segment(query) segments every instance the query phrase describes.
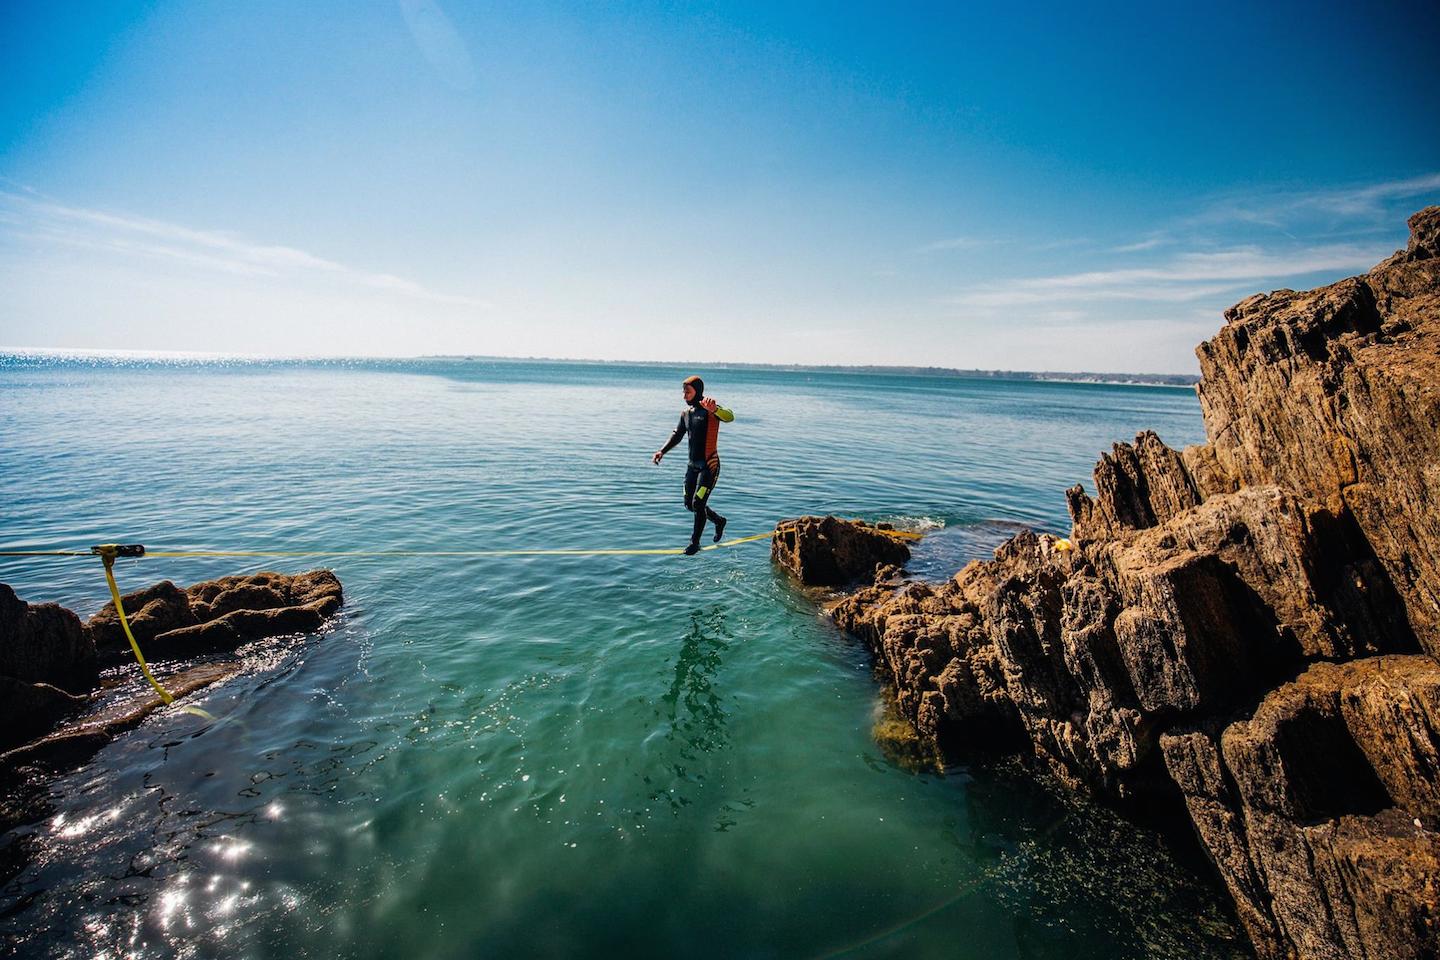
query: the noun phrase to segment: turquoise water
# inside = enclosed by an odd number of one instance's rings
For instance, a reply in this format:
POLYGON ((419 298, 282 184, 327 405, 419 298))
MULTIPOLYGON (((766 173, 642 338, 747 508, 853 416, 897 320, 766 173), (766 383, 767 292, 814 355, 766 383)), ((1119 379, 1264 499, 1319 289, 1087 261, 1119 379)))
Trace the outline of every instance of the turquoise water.
MULTIPOLYGON (((1233 956, 1240 950, 1218 894, 1142 831, 1001 768, 915 774, 888 760, 870 733, 882 702, 866 656, 772 569, 763 540, 694 557, 335 558, 347 607, 323 636, 269 641, 246 648, 247 672, 195 698, 217 721, 176 713, 155 716, 52 786, 52 814, 0 842, 30 844, 30 861, 0 890, 0 934, 22 953, 57 955, 775 957, 868 956, 1026 957, 1233 956)), ((144 542, 153 549, 434 550, 683 546, 691 522, 680 501, 683 450, 656 468, 648 459, 678 419, 680 368, 468 361, 124 364, 0 359, 0 546, 60 550, 102 541, 144 542)), ((828 511, 928 529, 912 569, 943 577, 1024 525, 1066 531, 1063 488, 1087 477, 1099 451, 1148 427, 1177 447, 1203 438, 1197 403, 1189 390, 1010 381, 708 370, 709 390, 738 415, 720 434, 724 471, 713 502, 736 536, 767 531, 777 518, 828 511)), ((106 598, 98 563, 0 558, 0 577, 28 601, 58 601, 88 617, 106 598)), ((148 558, 117 565, 122 589, 263 569, 297 571, 324 561, 148 558)))

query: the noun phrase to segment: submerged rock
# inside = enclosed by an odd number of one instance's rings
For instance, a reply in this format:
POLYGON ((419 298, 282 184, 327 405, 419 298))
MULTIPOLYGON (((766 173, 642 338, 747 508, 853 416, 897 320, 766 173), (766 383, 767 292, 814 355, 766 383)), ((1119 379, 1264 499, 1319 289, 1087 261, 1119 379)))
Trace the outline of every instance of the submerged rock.
POLYGON ((89 701, 87 696, 72 694, 48 683, 32 683, 0 674, 0 751, 43 734, 52 729, 68 716, 82 709, 89 701))
POLYGON ((910 559, 910 552, 900 534, 887 525, 875 525, 828 516, 822 517, 807 516, 777 523, 772 539, 772 559, 800 583, 809 586, 842 586, 871 578, 879 566, 886 565, 902 565, 910 559))
POLYGON ((932 739, 924 737, 906 717, 896 709, 892 699, 887 697, 880 706, 871 731, 872 738, 884 756, 897 767, 916 773, 937 772, 943 769, 943 760, 932 739))
MULTIPOLYGON (((1250 298, 1230 310, 1220 334, 1198 348, 1207 443, 1177 453, 1148 431, 1115 448, 1096 465, 1094 499, 1077 485, 1068 492, 1074 550, 1024 532, 943 584, 898 582, 890 570, 834 605, 834 622, 869 645, 892 685, 897 709, 947 754, 1027 749, 1064 783, 1121 803, 1188 814, 1261 957, 1378 958, 1440 956, 1440 660, 1440 409, 1440 207, 1412 216, 1410 246, 1365 275, 1306 293, 1285 290, 1250 298)), ((830 537, 811 536, 804 564, 826 570, 830 537)), ((776 558, 790 564, 777 531, 776 558)))
MULTIPOLYGON (((164 701, 147 687, 145 695, 137 699, 119 699, 106 703, 94 703, 90 712, 56 731, 0 755, 0 768, 45 764, 51 766, 82 761, 120 733, 136 726, 146 717, 164 705, 164 701)), ((228 658, 220 661, 202 664, 164 677, 163 686, 173 698, 178 699, 203 688, 228 679, 240 671, 242 664, 238 659, 228 658)))

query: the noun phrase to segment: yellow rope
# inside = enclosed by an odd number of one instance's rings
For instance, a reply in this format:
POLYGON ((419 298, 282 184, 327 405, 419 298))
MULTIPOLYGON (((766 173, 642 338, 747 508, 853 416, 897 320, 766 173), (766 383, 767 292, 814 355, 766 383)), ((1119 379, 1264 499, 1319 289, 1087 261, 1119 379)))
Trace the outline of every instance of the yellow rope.
MULTIPOLYGON (((171 705, 174 698, 154 677, 131 630, 113 573, 113 565, 117 556, 183 558, 242 557, 460 557, 663 555, 679 555, 685 552, 680 548, 624 549, 514 549, 459 551, 325 551, 321 550, 285 551, 150 551, 138 546, 126 547, 115 544, 104 544, 87 551, 0 551, 0 556, 23 557, 54 556, 100 556, 103 562, 106 580, 121 626, 144 676, 166 705, 171 705)), ((716 543, 700 548, 709 551, 772 538, 773 531, 716 543)), ((884 530, 879 532, 902 539, 920 539, 921 534, 906 531, 884 530)), ((179 709, 212 720, 214 716, 196 707, 185 706, 179 709)))
MULTIPOLYGON (((145 678, 158 694, 165 705, 171 705, 174 698, 154 677, 132 632, 125 614, 121 597, 113 573, 114 552, 102 552, 101 556, 107 582, 120 624, 145 678)), ((214 721, 214 716, 195 706, 183 706, 180 710, 214 721)))
POLYGON ((113 573, 113 557, 109 555, 102 555, 105 575, 121 626, 145 678, 168 706, 173 700, 172 695, 159 684, 152 674, 128 623, 121 598, 113 573))
MULTIPOLYGON (((494 557, 523 556, 596 556, 619 555, 683 555, 683 548, 621 549, 616 548, 598 549, 506 549, 461 551, 324 551, 147 551, 145 556, 180 558, 232 556, 274 557, 330 556, 335 557, 494 557)), ((702 550, 713 550, 770 538, 772 533, 764 533, 704 546, 702 550)))
MULTIPOLYGON (((685 550, 678 548, 622 549, 614 548, 590 549, 519 549, 504 549, 455 551, 368 550, 364 551, 324 550, 194 551, 185 550, 165 551, 145 550, 144 557, 187 558, 231 557, 478 557, 659 555, 681 555, 685 550)), ((772 538, 773 531, 732 539, 702 547, 704 552, 772 538)), ((91 556, 93 551, 0 551, 0 556, 91 556)), ((876 531, 900 539, 918 540, 923 536, 916 532, 893 530, 876 531)))

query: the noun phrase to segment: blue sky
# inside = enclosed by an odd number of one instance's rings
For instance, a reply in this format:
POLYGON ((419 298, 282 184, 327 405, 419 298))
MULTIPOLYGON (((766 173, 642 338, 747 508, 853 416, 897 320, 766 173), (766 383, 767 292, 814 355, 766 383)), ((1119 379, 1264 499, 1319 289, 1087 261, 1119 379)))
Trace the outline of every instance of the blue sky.
POLYGON ((1433 3, 1180 5, 466 4, 408 0, 398 3, 7 3, 0 10, 0 346, 316 355, 457 353, 706 361, 929 364, 983 368, 1190 372, 1194 345, 1218 329, 1223 308, 1257 290, 1311 286, 1362 271, 1405 243, 1404 216, 1440 198, 1440 9, 1433 3))

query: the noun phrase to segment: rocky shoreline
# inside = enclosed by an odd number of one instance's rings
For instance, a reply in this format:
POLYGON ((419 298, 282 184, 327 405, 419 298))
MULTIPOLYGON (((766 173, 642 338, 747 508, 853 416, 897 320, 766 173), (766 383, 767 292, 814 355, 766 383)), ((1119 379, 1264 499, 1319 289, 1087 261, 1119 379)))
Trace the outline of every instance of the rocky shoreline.
MULTIPOLYGON (((55 603, 29 604, 0 582, 0 832, 44 815, 43 786, 52 774, 83 761, 121 733, 134 727, 165 703, 147 686, 137 696, 134 684, 116 680, 119 675, 131 679, 139 673, 112 602, 86 621, 55 603)), ((342 607, 344 594, 339 580, 327 569, 298 574, 260 573, 199 582, 184 590, 167 580, 121 597, 131 629, 162 685, 176 700, 235 675, 243 665, 235 649, 254 640, 317 631, 342 607)), ((8 876, 24 854, 12 848, 0 851, 0 877, 8 876)))
POLYGON ((828 517, 785 522, 771 556, 803 583, 836 583, 836 569, 870 580, 834 606, 834 623, 869 645, 903 715, 948 756, 1026 752, 1063 783, 1134 812, 1187 818, 1224 883, 1257 953, 1264 958, 1420 958, 1440 953, 1440 563, 1440 206, 1411 216, 1409 246, 1365 274, 1309 292, 1281 290, 1248 298, 1226 312, 1224 328, 1198 349, 1207 443, 1176 452, 1150 432, 1102 457, 1095 470, 1095 499, 1078 486, 1066 492, 1073 526, 1069 542, 1023 532, 942 584, 906 581, 891 546, 828 517), (859 548, 871 541, 883 547, 866 559, 859 548))

